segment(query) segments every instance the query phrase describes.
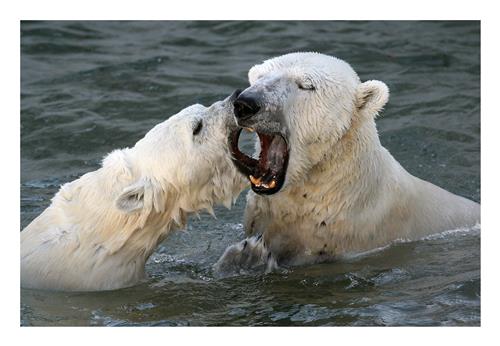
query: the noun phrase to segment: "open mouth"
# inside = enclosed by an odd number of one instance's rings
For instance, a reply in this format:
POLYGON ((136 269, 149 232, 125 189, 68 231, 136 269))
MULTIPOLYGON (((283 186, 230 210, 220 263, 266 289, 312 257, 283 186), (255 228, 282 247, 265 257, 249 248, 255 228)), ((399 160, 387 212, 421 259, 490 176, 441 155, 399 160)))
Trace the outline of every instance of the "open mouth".
POLYGON ((240 128, 231 133, 229 139, 229 144, 233 162, 241 173, 243 173, 250 181, 252 190, 259 194, 273 194, 279 191, 284 183, 288 164, 289 152, 287 142, 281 134, 266 134, 257 132, 260 142, 260 146, 261 150, 258 159, 252 158, 241 152, 238 146, 238 142, 242 129, 240 128))

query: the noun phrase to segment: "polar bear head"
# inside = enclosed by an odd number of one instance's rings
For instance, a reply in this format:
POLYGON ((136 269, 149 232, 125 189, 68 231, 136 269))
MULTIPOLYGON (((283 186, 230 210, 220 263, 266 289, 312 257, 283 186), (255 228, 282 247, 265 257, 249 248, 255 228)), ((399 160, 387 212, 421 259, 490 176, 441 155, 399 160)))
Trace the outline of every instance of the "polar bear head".
POLYGON ((187 213, 204 209, 211 211, 214 204, 220 203, 229 206, 244 187, 244 181, 231 162, 231 156, 228 149, 228 139, 230 131, 236 128, 233 113, 233 102, 237 95, 236 91, 231 96, 208 107, 197 104, 187 108, 154 127, 132 148, 113 152, 104 160, 103 167, 115 166, 112 172, 119 170, 125 172, 120 178, 126 182, 119 193, 115 203, 118 209, 126 213, 149 212, 153 210, 161 213, 173 204, 187 213))
POLYGON ((122 288, 136 283, 144 276, 144 264, 153 251, 172 229, 185 226, 189 213, 204 210, 212 211, 212 206, 221 202, 228 207, 245 187, 245 180, 232 163, 228 145, 229 132, 236 127, 233 112, 233 103, 236 93, 224 100, 207 107, 200 105, 188 107, 155 127, 131 148, 115 150, 105 157, 101 168, 85 174, 76 180, 63 185, 48 208, 23 230, 21 237, 21 280, 23 287, 70 290, 98 290, 122 288))
POLYGON ((371 122, 387 101, 389 94, 387 86, 379 81, 369 81, 361 83, 359 77, 349 64, 337 58, 317 53, 292 53, 268 60, 251 68, 249 72, 250 87, 241 92, 234 103, 234 110, 238 125, 258 133, 260 152, 258 159, 248 157, 239 151, 237 145, 238 131, 233 132, 230 144, 235 163, 241 172, 249 178, 253 191, 260 194, 272 194, 278 192, 283 186, 307 177, 308 170, 324 159, 350 128, 354 117, 364 117, 371 122))

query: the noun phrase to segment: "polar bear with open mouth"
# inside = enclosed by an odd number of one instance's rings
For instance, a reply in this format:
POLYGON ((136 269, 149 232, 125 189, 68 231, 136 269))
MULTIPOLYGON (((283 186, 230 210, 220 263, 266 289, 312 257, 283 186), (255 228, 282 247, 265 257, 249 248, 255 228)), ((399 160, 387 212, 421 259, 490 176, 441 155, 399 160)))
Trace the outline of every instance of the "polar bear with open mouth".
POLYGON ((380 143, 374 119, 388 101, 389 89, 383 82, 374 80, 362 82, 348 63, 333 57, 316 53, 293 53, 268 60, 251 68, 249 72, 250 87, 243 91, 234 102, 234 111, 240 129, 232 132, 230 143, 235 165, 249 179, 252 191, 248 192, 245 216, 245 229, 250 238, 228 248, 215 267, 221 271, 258 264, 273 268, 277 264, 294 265, 327 261, 345 253, 362 251, 385 245, 398 238, 416 239, 429 234, 450 229, 472 226, 480 222, 480 204, 451 193, 409 174, 380 143), (242 128, 247 128, 258 133, 260 153, 258 157, 249 157, 238 149, 238 138, 242 128))
POLYGON ((229 207, 246 185, 244 180, 232 163, 228 147, 229 132, 235 128, 232 103, 237 95, 236 91, 232 96, 207 108, 201 105, 190 106, 155 127, 131 148, 113 151, 103 160, 102 167, 62 186, 49 207, 21 232, 21 287, 28 288, 77 291, 109 290, 135 285, 145 276, 144 264, 161 241, 174 229, 184 227, 188 213, 206 209, 211 211, 214 204, 222 203, 229 207))

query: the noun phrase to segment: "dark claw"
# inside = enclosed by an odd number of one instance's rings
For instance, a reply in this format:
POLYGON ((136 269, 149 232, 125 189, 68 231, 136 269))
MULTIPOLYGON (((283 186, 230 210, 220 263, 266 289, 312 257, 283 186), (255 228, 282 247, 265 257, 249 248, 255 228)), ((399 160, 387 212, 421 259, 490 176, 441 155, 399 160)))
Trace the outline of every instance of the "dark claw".
POLYGON ((245 240, 243 246, 243 251, 245 249, 248 244, 248 242, 249 241, 245 240))

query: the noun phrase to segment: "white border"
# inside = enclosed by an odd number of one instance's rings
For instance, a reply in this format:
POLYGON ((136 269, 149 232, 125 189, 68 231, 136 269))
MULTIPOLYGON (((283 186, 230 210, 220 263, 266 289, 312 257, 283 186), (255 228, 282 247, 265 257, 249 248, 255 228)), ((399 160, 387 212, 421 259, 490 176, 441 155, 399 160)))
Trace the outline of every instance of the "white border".
POLYGON ((364 0, 351 1, 305 0, 290 0, 282 1, 260 0, 214 0, 210 1, 194 0, 164 1, 158 0, 151 0, 133 1, 129 0, 117 1, 92 0, 82 1, 52 0, 39 1, 33 0, 23 0, 10 5, 7 9, 13 17, 29 20, 35 19, 98 20, 121 20, 125 19, 144 20, 182 20, 205 19, 218 20, 223 19, 242 20, 246 19, 273 20, 285 19, 294 20, 385 20, 389 19, 400 20, 430 19, 440 20, 463 19, 476 20, 488 16, 492 17, 494 13, 489 11, 487 6, 474 2, 462 0, 448 1, 425 0, 413 1, 383 0, 374 1, 364 0))
POLYGON ((484 5, 477 1, 345 1, 260 1, 193 1, 189 0, 169 1, 53 1, 44 0, 4 3, 1 16, 2 53, 1 76, 2 118, 4 122, 1 146, 4 164, 1 169, 3 186, 8 192, 3 194, 2 214, 8 221, 3 223, 2 280, 2 310, 0 326, 10 333, 2 335, 6 343, 21 343, 43 345, 111 343, 119 345, 124 344, 176 343, 253 344, 258 343, 275 344, 337 343, 348 344, 421 345, 422 343, 459 345, 490 344, 486 339, 495 340, 494 333, 499 321, 498 286, 498 239, 499 230, 497 198, 499 192, 497 180, 499 176, 498 141, 498 111, 495 102, 498 98, 498 45, 499 19, 494 5, 484 5), (20 66, 19 23, 20 19, 156 19, 367 19, 371 20, 380 19, 465 19, 482 20, 481 85, 482 177, 482 327, 477 328, 322 328, 120 328, 19 328, 19 233, 19 193, 20 161, 19 152, 20 66))

